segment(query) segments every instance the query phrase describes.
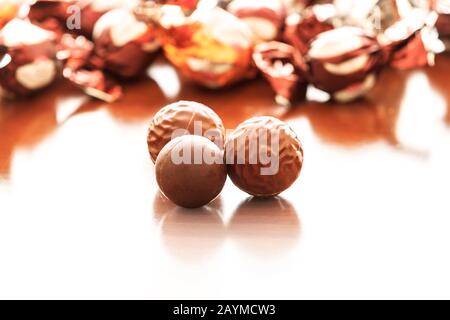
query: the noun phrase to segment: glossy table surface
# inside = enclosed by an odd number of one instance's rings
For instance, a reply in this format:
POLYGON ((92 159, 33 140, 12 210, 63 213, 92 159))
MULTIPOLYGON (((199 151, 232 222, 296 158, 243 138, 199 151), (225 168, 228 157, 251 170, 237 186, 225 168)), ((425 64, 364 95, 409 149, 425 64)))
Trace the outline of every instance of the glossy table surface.
POLYGON ((269 85, 259 79, 216 92, 201 89, 180 78, 171 66, 160 60, 149 69, 149 78, 126 86, 124 99, 110 105, 89 99, 73 87, 60 82, 32 99, 13 102, 0 100, 0 298, 177 298, 186 299, 223 298, 450 298, 450 204, 449 200, 450 164, 450 56, 439 56, 436 67, 414 71, 385 70, 367 99, 347 105, 323 104, 323 95, 313 90, 309 91, 310 102, 289 108, 275 106, 269 85), (255 115, 274 115, 288 122, 298 134, 305 147, 305 161, 301 177, 292 188, 273 200, 256 201, 240 191, 228 180, 221 197, 209 206, 198 210, 185 210, 175 207, 159 194, 146 144, 147 125, 155 112, 166 103, 181 99, 199 101, 212 107, 222 117, 228 129, 255 115))

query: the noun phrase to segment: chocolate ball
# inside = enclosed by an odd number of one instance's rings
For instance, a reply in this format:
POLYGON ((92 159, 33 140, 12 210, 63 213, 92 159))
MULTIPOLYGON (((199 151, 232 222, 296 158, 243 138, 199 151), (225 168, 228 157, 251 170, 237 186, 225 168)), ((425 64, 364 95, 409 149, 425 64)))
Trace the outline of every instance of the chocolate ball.
POLYGON ((290 187, 299 176, 303 162, 303 149, 301 143, 291 128, 285 123, 274 117, 256 117, 248 120, 239 125, 233 133, 228 137, 225 146, 225 154, 228 171, 229 176, 235 185, 242 190, 252 195, 259 197, 268 197, 277 195, 290 187))
POLYGON ((188 135, 176 138, 167 144, 161 151, 157 158, 155 167, 157 182, 163 194, 174 203, 180 206, 188 208, 195 208, 203 206, 209 203, 219 195, 225 183, 227 176, 226 166, 223 162, 223 152, 212 142, 206 138, 199 136, 188 135))
POLYGON ((160 46, 159 42, 156 38, 156 32, 153 27, 149 26, 145 23, 137 20, 134 14, 128 9, 116 9, 110 11, 102 16, 95 25, 93 33, 93 37, 95 44, 95 53, 100 67, 114 74, 123 78, 133 78, 140 75, 145 72, 146 68, 155 56, 160 46))
POLYGON ((221 119, 212 109, 200 103, 188 101, 180 101, 169 105, 161 109, 153 118, 150 124, 147 141, 151 159, 155 162, 160 150, 171 140, 175 137, 188 134, 198 135, 206 137, 215 143, 221 149, 223 149, 225 130, 221 119))
POLYGON ((58 75, 58 70, 59 66, 56 59, 56 46, 54 34, 30 23, 24 20, 14 19, 9 22, 2 30, 0 37, 0 79, 0 85, 8 95, 22 96, 30 94, 46 87, 52 83, 58 75))
POLYGON ((258 41, 266 41, 275 40, 279 34, 284 24, 284 20, 286 16, 286 8, 281 0, 264 0, 260 1, 248 0, 234 0, 228 5, 227 10, 239 18, 249 26, 258 41))

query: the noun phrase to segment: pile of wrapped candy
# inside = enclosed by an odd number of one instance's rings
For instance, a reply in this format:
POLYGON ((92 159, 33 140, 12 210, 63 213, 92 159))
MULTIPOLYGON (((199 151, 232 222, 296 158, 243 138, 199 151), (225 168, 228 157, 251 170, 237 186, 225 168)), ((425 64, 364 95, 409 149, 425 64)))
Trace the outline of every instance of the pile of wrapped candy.
POLYGON ((378 75, 386 67, 409 69, 433 65, 435 54, 443 52, 450 42, 450 0, 346 0, 324 1, 288 0, 61 0, 0 0, 0 84, 3 94, 11 96, 24 96, 40 91, 59 79, 64 79, 79 87, 89 95, 108 102, 118 99, 122 94, 121 82, 142 76, 160 51, 187 78, 208 88, 219 88, 256 77, 259 72, 265 77, 275 92, 277 103, 288 104, 305 98, 308 85, 328 93, 331 98, 341 102, 348 102, 363 96, 375 85, 378 75))

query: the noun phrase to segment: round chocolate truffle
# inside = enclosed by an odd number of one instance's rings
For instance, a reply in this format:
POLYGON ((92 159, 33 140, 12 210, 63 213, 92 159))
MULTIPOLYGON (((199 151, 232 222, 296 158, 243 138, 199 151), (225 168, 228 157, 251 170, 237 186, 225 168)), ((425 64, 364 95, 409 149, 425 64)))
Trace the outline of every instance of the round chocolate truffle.
POLYGON ((187 135, 176 138, 167 144, 161 151, 156 161, 156 179, 162 193, 169 199, 177 205, 188 208, 195 208, 203 206, 209 203, 219 195, 225 183, 227 175, 227 171, 226 166, 223 162, 223 151, 218 148, 214 143, 204 137, 192 135, 187 135))
POLYGON ((235 185, 242 190, 252 195, 260 197, 268 197, 277 195, 290 187, 299 176, 303 162, 303 149, 301 143, 291 128, 283 122, 273 117, 256 117, 246 121, 239 125, 235 131, 228 137, 225 146, 225 153, 229 176, 235 185))
POLYGON ((211 140, 221 149, 223 149, 225 130, 222 121, 216 113, 210 108, 200 103, 188 101, 180 101, 169 105, 161 109, 153 118, 150 124, 147 142, 151 158, 155 162, 160 150, 171 140, 175 137, 188 134, 203 136, 211 140))

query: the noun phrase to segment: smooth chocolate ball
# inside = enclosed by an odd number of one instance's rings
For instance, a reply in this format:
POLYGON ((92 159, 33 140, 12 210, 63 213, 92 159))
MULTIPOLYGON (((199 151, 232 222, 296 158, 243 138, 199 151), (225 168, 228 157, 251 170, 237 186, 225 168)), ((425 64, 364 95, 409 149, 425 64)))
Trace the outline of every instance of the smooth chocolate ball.
POLYGON ((228 171, 229 176, 235 185, 242 190, 252 195, 259 197, 268 197, 277 195, 289 188, 299 176, 303 162, 303 149, 301 143, 291 128, 285 123, 273 117, 256 117, 246 121, 239 125, 235 131, 228 137, 225 146, 225 154, 228 171))
POLYGON ((166 106, 159 111, 153 118, 150 124, 149 129, 147 142, 151 159, 155 162, 160 151, 174 136, 174 132, 177 136, 185 134, 190 134, 204 136, 214 142, 221 149, 223 149, 225 130, 221 119, 212 109, 200 103, 188 101, 180 101, 166 106))
POLYGON ((223 189, 227 176, 227 171, 226 166, 223 162, 223 151, 212 142, 206 138, 200 136, 190 135, 186 135, 174 139, 167 144, 161 151, 158 156, 156 162, 156 179, 161 191, 166 197, 179 206, 187 208, 196 208, 201 207, 209 203, 217 197, 223 189))

